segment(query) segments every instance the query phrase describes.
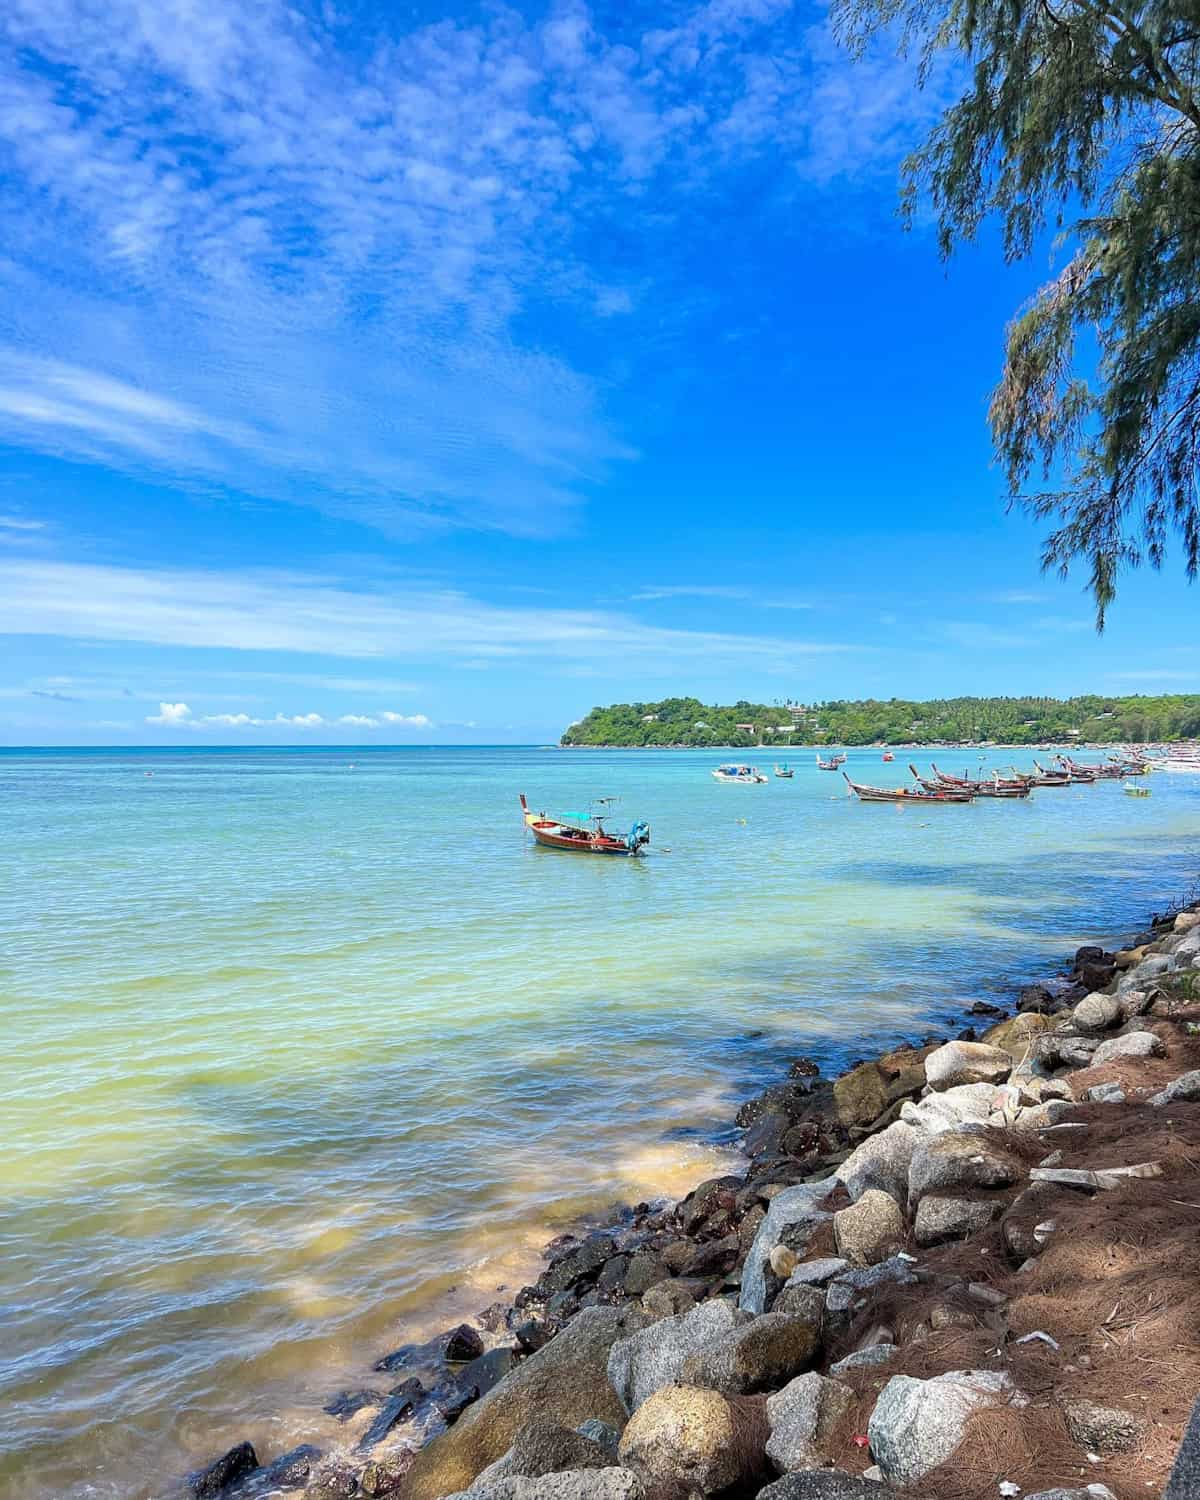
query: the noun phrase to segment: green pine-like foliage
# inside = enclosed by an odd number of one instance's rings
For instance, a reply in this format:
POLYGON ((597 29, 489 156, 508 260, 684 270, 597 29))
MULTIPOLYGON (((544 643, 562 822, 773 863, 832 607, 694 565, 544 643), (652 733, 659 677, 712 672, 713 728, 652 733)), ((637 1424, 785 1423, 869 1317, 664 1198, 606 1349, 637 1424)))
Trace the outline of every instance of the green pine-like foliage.
POLYGON ((1083 741, 1109 744, 1163 742, 1200 736, 1200 695, 1129 696, 1112 698, 1088 694, 1063 701, 1046 697, 958 698, 922 702, 900 699, 827 702, 810 706, 798 720, 786 704, 705 705, 695 698, 676 697, 650 703, 629 703, 596 708, 562 733, 563 746, 770 747, 774 759, 787 759, 789 744, 863 745, 879 743, 898 745, 988 740, 1008 744, 1038 744, 1066 740, 1074 730, 1083 741), (766 732, 795 727, 790 736, 766 732), (737 729, 737 724, 753 724, 753 732, 737 729))

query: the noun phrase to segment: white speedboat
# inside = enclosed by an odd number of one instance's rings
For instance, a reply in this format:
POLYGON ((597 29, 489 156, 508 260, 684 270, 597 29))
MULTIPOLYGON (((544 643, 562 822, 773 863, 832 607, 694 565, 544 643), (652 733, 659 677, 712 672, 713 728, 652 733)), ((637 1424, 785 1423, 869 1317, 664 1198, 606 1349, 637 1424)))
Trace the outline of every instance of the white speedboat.
POLYGON ((1177 751, 1169 751, 1165 756, 1146 759, 1146 765, 1150 770, 1177 773, 1200 774, 1200 751, 1190 748, 1177 751))
POLYGON ((713 778, 719 782, 729 783, 764 784, 769 780, 767 776, 751 765, 731 763, 722 765, 711 772, 713 778))

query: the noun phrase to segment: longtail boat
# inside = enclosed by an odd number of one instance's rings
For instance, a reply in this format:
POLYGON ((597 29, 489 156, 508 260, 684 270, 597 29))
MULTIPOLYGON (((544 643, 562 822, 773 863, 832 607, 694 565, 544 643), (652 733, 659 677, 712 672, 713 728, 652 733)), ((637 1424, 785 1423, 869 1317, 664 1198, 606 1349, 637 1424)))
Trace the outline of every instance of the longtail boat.
POLYGON ((837 771, 844 762, 835 756, 827 760, 823 760, 819 752, 816 752, 816 763, 817 769, 824 771, 837 771))
POLYGON ((794 778, 794 769, 790 767, 786 762, 782 765, 774 765, 774 775, 780 779, 790 779, 794 778))
POLYGON ((964 788, 943 787, 935 791, 929 791, 906 787, 888 789, 866 786, 855 782, 843 771, 843 775, 852 794, 862 801, 871 802, 968 803, 973 800, 973 792, 964 788))
MULTIPOLYGON (((627 836, 610 834, 603 826, 604 813, 573 815, 575 821, 552 818, 545 813, 530 810, 525 795, 521 792, 519 799, 525 825, 539 846, 570 852, 630 857, 639 856, 650 842, 650 826, 641 820, 634 823, 627 836)), ((597 805, 609 805, 613 798, 598 799, 597 805)))
POLYGON ((941 772, 934 763, 932 767, 936 780, 934 785, 950 788, 963 788, 986 795, 997 795, 996 787, 1013 795, 1021 795, 1021 790, 1029 785, 1023 777, 1001 778, 998 772, 985 780, 972 779, 965 776, 957 777, 941 772))
POLYGON ((1048 771, 1035 760, 1034 764, 1038 774, 1033 780, 1033 784, 1040 787, 1069 785, 1071 780, 1069 773, 1062 771, 1048 771))
POLYGON ((1031 787, 1027 781, 1003 781, 998 775, 991 779, 949 786, 942 782, 930 780, 921 776, 915 767, 910 763, 909 768, 913 776, 924 790, 928 792, 964 790, 976 796, 1002 798, 1022 798, 1030 795, 1031 787))

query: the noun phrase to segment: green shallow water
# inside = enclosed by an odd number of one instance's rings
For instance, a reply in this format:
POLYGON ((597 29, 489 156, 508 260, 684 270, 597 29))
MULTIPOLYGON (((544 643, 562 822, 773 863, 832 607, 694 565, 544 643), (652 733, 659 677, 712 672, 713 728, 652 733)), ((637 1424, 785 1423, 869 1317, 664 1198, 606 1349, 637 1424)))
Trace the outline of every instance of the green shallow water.
MULTIPOLYGON (((736 1101, 806 1051, 831 1070, 858 1053, 961 1013, 962 1004, 1046 972, 1072 944, 1129 930, 1195 879, 1200 838, 1200 778, 1157 776, 1150 799, 1125 798, 1116 783, 1038 792, 1026 803, 904 808, 859 805, 799 752, 796 780, 746 788, 712 782, 712 754, 464 749, 1 753, 0 1012, 7 1062, 0 1104, 0 1497, 165 1495, 178 1474, 246 1435, 269 1457, 300 1441, 337 1442, 340 1432, 319 1408, 343 1383, 364 1384, 373 1359, 452 1313, 475 1311, 518 1282, 547 1227, 619 1197, 685 1188, 719 1161, 736 1101), (558 855, 527 844, 515 798, 556 810, 619 794, 618 827, 646 815, 666 852, 640 863, 558 855)), ((898 782, 904 769, 863 750, 850 757, 858 779, 898 782)))

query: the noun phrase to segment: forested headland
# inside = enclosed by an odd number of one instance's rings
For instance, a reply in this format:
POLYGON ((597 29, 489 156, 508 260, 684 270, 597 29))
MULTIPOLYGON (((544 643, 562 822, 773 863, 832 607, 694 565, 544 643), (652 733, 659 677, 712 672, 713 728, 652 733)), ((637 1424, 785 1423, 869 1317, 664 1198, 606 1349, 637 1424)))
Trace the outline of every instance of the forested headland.
POLYGON ((806 706, 788 702, 709 705, 688 697, 597 707, 565 730, 560 740, 563 746, 738 747, 798 744, 859 745, 879 743, 895 745, 990 741, 1011 744, 1037 744, 1075 739, 1100 743, 1171 741, 1200 736, 1200 695, 1120 696, 1085 695, 1064 700, 1045 697, 956 698, 936 700, 835 700, 806 706))

